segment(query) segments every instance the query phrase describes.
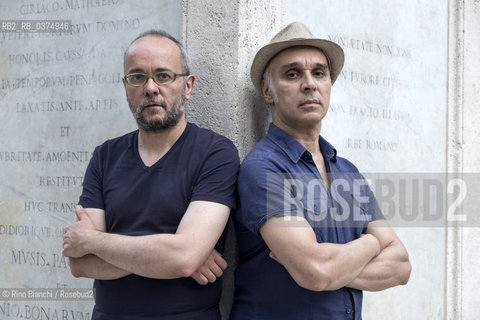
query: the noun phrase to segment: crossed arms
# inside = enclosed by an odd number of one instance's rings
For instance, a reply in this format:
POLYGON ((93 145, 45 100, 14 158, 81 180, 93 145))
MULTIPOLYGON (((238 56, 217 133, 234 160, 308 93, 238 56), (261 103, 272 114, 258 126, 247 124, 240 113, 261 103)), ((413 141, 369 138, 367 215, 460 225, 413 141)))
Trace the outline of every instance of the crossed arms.
MULTIPOLYGON (((227 262, 213 249, 228 219, 230 209, 226 206, 216 203, 204 201, 195 201, 190 204, 175 234, 159 234, 144 236, 124 236, 105 232, 105 212, 99 209, 84 209, 78 205, 76 212, 78 221, 66 228, 63 254, 70 258, 70 266, 73 276, 109 280, 117 279, 133 273, 146 277, 168 279, 191 276, 200 284, 212 282, 223 273, 227 262)), ((306 220, 298 218, 294 227, 282 217, 274 217, 267 220, 260 229, 261 234, 271 251, 271 257, 281 263, 300 286, 317 291, 334 290, 345 286, 361 290, 376 291, 407 283, 411 270, 407 251, 395 233, 384 220, 370 222, 365 235, 346 244, 318 243, 312 229, 306 220)))
POLYGON ((70 258, 70 266, 72 274, 77 277, 85 277, 106 280, 118 279, 133 273, 145 277, 161 279, 170 279, 184 277, 193 277, 198 283, 203 284, 215 281, 217 277, 221 276, 227 265, 225 261, 214 248, 228 220, 230 208, 222 204, 206 201, 192 201, 188 207, 184 216, 181 221, 175 234, 158 234, 142 236, 127 236, 109 233, 105 232, 105 212, 100 209, 84 208, 77 206, 76 211, 77 221, 65 229, 63 254, 70 258))
POLYGON ((406 284, 410 275, 411 269, 407 251, 395 233, 384 220, 378 220, 369 223, 366 234, 357 239, 345 244, 318 243, 313 230, 305 219, 299 218, 294 221, 278 217, 269 218, 261 227, 260 232, 271 251, 270 257, 282 264, 297 283, 304 288, 317 291, 334 290, 344 287, 349 287, 362 290, 375 291, 383 290, 398 285, 406 284))

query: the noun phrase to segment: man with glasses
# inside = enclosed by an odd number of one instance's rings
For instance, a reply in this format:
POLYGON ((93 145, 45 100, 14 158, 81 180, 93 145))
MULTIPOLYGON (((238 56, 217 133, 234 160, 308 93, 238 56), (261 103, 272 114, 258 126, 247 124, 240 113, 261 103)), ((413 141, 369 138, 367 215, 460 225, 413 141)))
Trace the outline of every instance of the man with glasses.
POLYGON ((231 208, 235 207, 235 185, 239 163, 237 150, 228 138, 186 122, 184 103, 190 98, 195 79, 190 73, 186 51, 177 40, 163 31, 150 31, 141 35, 130 44, 124 56, 125 77, 123 81, 129 106, 138 125, 138 130, 108 141, 96 148, 86 173, 79 205, 76 210, 77 221, 65 229, 63 254, 70 258, 71 273, 77 277, 95 278, 96 302, 92 319, 220 319, 218 306, 222 284, 215 280, 222 275, 226 263, 218 252, 223 250, 224 230, 231 208))

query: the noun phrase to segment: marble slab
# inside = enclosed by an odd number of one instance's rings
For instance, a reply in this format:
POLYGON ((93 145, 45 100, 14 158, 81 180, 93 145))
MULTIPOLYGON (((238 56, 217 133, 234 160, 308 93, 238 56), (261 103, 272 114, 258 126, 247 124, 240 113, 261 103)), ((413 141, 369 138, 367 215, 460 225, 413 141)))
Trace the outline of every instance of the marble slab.
POLYGON ((3 2, 2 17, 23 22, 34 20, 68 20, 72 27, 66 32, 57 29, 51 32, 0 32, 0 106, 2 111, 0 133, 2 140, 0 147, 0 268, 0 319, 90 319, 93 299, 38 299, 42 296, 23 299, 20 293, 17 300, 10 289, 19 288, 43 289, 48 288, 71 289, 92 287, 92 280, 74 278, 70 273, 67 259, 61 255, 63 230, 74 218, 74 208, 80 194, 85 170, 95 146, 108 139, 137 128, 127 105, 122 82, 124 50, 133 39, 142 32, 154 28, 164 29, 178 38, 180 32, 181 10, 179 1, 73 0, 30 0, 3 2))
MULTIPOLYGON (((297 20, 304 22, 316 36, 334 41, 344 49, 346 57, 345 66, 333 87, 329 112, 322 122, 322 135, 336 147, 339 155, 351 160, 362 172, 381 173, 441 173, 446 171, 447 103, 447 68, 448 2, 439 0, 432 1, 370 0, 349 1, 345 0, 321 0, 313 2, 301 0, 286 0, 286 23, 297 20)), ((398 224, 396 230, 409 251, 413 267, 413 271, 409 284, 377 293, 366 293, 363 316, 367 319, 442 319, 444 315, 445 243, 445 229, 441 227, 402 227, 398 224)))

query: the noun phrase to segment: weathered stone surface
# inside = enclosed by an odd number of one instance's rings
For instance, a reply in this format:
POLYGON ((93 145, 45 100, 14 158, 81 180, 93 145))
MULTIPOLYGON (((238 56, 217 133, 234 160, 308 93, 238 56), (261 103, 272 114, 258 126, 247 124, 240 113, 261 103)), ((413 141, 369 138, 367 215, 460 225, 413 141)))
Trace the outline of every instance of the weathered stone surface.
MULTIPOLYGON (((322 0, 310 5, 305 1, 294 1, 286 0, 286 23, 296 20, 304 22, 316 36, 334 41, 344 49, 346 57, 344 69, 332 88, 332 93, 330 110, 322 124, 322 134, 337 147, 339 155, 351 160, 363 172, 422 173, 445 172, 446 168, 447 101, 448 5, 446 1, 373 1, 369 0, 353 1, 322 0)), ((402 319, 407 316, 413 319, 443 318, 445 297, 441 293, 445 292, 445 229, 441 227, 429 228, 416 228, 396 227, 396 231, 408 249, 413 267, 413 272, 408 286, 390 289, 383 292, 366 293, 363 316, 367 319, 402 319)))
MULTIPOLYGON (((133 130, 136 126, 127 104, 122 82, 124 50, 136 36, 147 29, 162 28, 179 38, 181 9, 178 1, 130 1, 116 0, 94 1, 71 0, 6 2, 2 4, 2 19, 29 20, 71 20, 71 32, 54 31, 50 33, 0 32, 0 103, 2 111, 0 158, 0 283, 2 288, 91 288, 93 281, 71 277, 67 259, 62 256, 63 229, 74 219, 74 207, 80 194, 84 173, 94 147, 105 140, 133 130)), ((93 300, 44 300, 32 299, 22 301, 18 300, 0 301, 0 319, 90 319, 93 300)))

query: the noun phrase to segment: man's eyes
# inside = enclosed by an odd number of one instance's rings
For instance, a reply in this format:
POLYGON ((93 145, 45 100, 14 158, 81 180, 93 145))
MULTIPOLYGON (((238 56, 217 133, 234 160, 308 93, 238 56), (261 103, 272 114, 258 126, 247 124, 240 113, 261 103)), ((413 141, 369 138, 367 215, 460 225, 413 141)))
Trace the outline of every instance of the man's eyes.
POLYGON ((286 77, 290 79, 294 79, 299 77, 300 76, 300 72, 299 72, 295 70, 291 70, 286 72, 286 77))
POLYGON ((322 77, 326 74, 324 70, 316 70, 312 72, 312 75, 316 77, 322 77))
POLYGON ((141 74, 135 74, 131 75, 132 80, 135 80, 136 81, 145 79, 145 75, 141 74))
MULTIPOLYGON (((285 73, 286 78, 291 79, 295 79, 299 78, 303 76, 303 73, 297 70, 290 70, 285 73)), ((311 73, 312 76, 316 78, 321 78, 325 76, 326 74, 325 70, 319 69, 315 70, 314 69, 311 73)))
POLYGON ((159 72, 161 73, 156 73, 155 76, 157 79, 165 80, 168 80, 172 78, 172 77, 169 73, 163 72, 159 72))

